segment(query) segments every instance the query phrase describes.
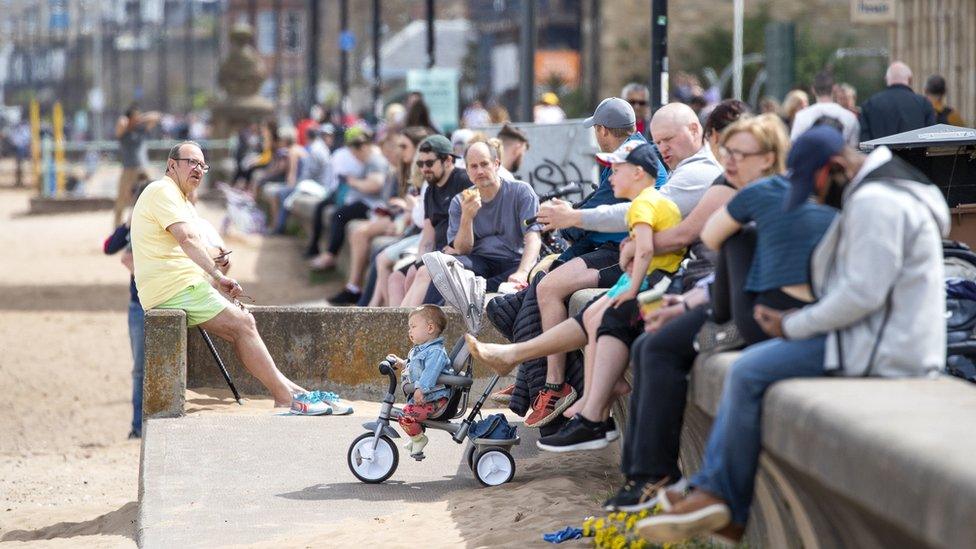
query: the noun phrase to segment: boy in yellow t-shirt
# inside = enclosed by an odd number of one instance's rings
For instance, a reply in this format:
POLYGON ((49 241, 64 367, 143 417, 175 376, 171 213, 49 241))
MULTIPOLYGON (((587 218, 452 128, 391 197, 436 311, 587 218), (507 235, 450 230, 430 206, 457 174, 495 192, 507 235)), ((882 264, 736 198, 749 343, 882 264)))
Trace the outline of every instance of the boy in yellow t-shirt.
POLYGON ((610 181, 615 197, 632 200, 626 216, 630 236, 621 243, 621 268, 624 272, 612 288, 584 309, 581 323, 588 338, 584 363, 584 397, 570 409, 579 412, 556 433, 539 439, 537 446, 544 450, 558 452, 598 449, 607 445, 610 432, 617 431, 609 419, 609 405, 615 395, 630 390, 621 376, 626 368, 630 345, 643 330, 636 297, 640 291, 659 282, 678 269, 684 255, 684 249, 658 255, 654 254, 653 233, 674 227, 681 222, 681 214, 675 203, 658 192, 654 187, 657 170, 657 160, 652 146, 648 142, 628 141, 613 152, 597 154, 600 159, 611 164, 613 172, 610 181), (601 429, 601 423, 606 427, 606 437, 601 429), (589 436, 597 432, 601 436, 589 436))

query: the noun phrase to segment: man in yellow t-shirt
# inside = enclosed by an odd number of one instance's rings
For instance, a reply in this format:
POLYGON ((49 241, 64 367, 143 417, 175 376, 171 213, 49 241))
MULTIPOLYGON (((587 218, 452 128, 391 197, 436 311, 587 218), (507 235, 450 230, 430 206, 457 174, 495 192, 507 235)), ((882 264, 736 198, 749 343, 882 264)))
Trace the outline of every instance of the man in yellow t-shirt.
POLYGON ((199 325, 211 333, 234 344, 235 350, 244 366, 273 394, 276 406, 291 406, 294 413, 329 413, 330 406, 315 399, 306 399, 308 392, 284 376, 277 368, 257 330, 253 317, 249 312, 232 304, 221 292, 235 299, 245 293, 237 281, 225 275, 207 249, 197 228, 196 212, 187 196, 198 188, 207 169, 201 147, 193 142, 183 142, 173 147, 170 152, 164 177, 148 185, 139 198, 132 212, 130 235, 133 254, 135 283, 144 309, 180 309, 185 310, 189 327, 199 325))

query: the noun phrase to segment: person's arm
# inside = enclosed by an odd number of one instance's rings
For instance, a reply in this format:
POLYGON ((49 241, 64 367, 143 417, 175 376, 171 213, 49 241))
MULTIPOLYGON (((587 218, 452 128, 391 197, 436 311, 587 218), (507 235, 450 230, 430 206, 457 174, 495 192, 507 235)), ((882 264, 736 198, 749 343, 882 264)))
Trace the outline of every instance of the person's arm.
POLYGON ((882 307, 902 267, 905 212, 895 201, 878 198, 853 200, 846 204, 844 217, 836 222, 841 223, 842 237, 850 243, 844 247, 849 251, 842 260, 846 267, 828 293, 817 302, 783 317, 783 332, 789 339, 803 339, 841 329, 856 323, 882 307))
POLYGON ((742 224, 735 220, 728 212, 727 208, 723 207, 713 214, 704 227, 701 233, 701 240, 707 247, 713 250, 718 251, 726 240, 741 229, 742 224))
POLYGON ((157 111, 151 111, 140 114, 140 123, 145 125, 146 129, 151 129, 157 125, 160 121, 162 117, 162 113, 157 111))
POLYGON ((289 188, 295 186, 297 182, 300 154, 291 147, 288 154, 288 166, 287 170, 286 183, 289 188))
POLYGON ((122 224, 103 242, 103 252, 107 255, 112 255, 125 248, 129 242, 129 228, 127 224, 122 224))
POLYGON ((129 119, 125 117, 120 117, 117 121, 115 129, 115 137, 118 139, 122 137, 126 133, 130 130, 131 126, 129 119))
POLYGON ((470 253, 473 249, 474 242, 473 223, 474 218, 481 207, 481 200, 480 193, 473 193, 466 196, 462 193, 459 193, 460 198, 458 210, 455 209, 455 203, 452 201, 450 213, 451 217, 451 224, 454 225, 455 211, 459 211, 457 229, 452 241, 449 237, 449 242, 457 251, 459 255, 465 255, 470 253))
POLYGON ((614 204, 606 204, 590 208, 581 209, 573 211, 578 212, 579 220, 575 225, 583 229, 596 232, 627 232, 626 213, 629 206, 629 202, 621 202, 614 204))
POLYGON ((862 106, 859 116, 860 128, 860 141, 863 142, 868 141, 872 139, 872 135, 869 120, 867 114, 868 109, 870 108, 869 101, 862 106))
POLYGON ((539 255, 541 248, 541 237, 538 231, 527 231, 523 238, 523 250, 519 266, 516 271, 509 276, 508 281, 518 283, 526 283, 528 280, 528 274, 538 261, 539 255))
POLYGON ((362 178, 358 178, 348 177, 346 181, 349 186, 363 193, 371 195, 378 194, 383 188, 385 181, 385 177, 383 173, 379 172, 373 172, 362 178))
POLYGON ((735 190, 723 185, 712 186, 707 190, 698 204, 677 226, 658 232, 654 233, 654 248, 658 254, 662 254, 677 251, 690 245, 699 239, 706 222, 718 209, 724 207, 735 194, 735 190))
POLYGON ((436 384, 438 378, 449 362, 445 351, 438 348, 428 349, 423 356, 423 371, 416 383, 416 388, 422 389, 425 394, 429 392, 436 384))
POLYGON ((225 276, 216 263, 207 252, 206 248, 197 230, 192 223, 184 222, 177 222, 170 225, 165 229, 172 234, 188 257, 214 279, 220 289, 232 297, 238 297, 244 293, 242 288, 235 280, 225 276))
POLYGON ((434 246, 436 238, 435 230, 430 220, 430 219, 425 218, 423 222, 423 226, 421 231, 419 244, 418 245, 418 256, 421 256, 434 250, 434 246))
POLYGON ((622 303, 636 298, 645 277, 651 261, 654 255, 653 232, 651 225, 639 221, 633 228, 635 250, 629 274, 630 286, 623 292, 613 299, 612 306, 616 306, 622 303))

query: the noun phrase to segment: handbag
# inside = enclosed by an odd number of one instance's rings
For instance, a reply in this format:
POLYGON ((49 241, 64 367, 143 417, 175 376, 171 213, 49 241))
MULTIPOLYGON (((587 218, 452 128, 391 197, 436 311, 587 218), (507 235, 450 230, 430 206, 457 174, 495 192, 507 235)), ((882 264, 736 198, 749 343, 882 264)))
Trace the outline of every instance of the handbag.
POLYGON ((716 353, 740 349, 746 346, 746 342, 739 332, 733 320, 720 324, 707 320, 703 325, 697 335, 693 346, 698 353, 703 354, 707 354, 716 353))

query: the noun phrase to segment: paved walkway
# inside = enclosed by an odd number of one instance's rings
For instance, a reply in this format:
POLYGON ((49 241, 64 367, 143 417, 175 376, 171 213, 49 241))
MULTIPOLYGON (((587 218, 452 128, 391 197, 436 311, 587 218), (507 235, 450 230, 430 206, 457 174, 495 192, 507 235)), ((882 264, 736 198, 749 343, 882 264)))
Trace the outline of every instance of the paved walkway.
MULTIPOLYGON (((139 541, 142 547, 211 547, 273 540, 311 528, 317 528, 349 518, 392 514, 408 503, 443 501, 450 492, 479 486, 462 458, 464 446, 454 443, 447 433, 431 431, 426 460, 416 463, 400 448, 400 464, 393 476, 381 485, 365 485, 352 476, 345 461, 349 443, 365 430, 360 425, 369 419, 359 415, 340 417, 297 417, 270 414, 266 415, 190 415, 184 418, 148 420, 145 427, 141 469, 139 541)), ((519 429, 523 442, 513 452, 517 460, 536 455, 535 440, 538 430, 519 429)))

